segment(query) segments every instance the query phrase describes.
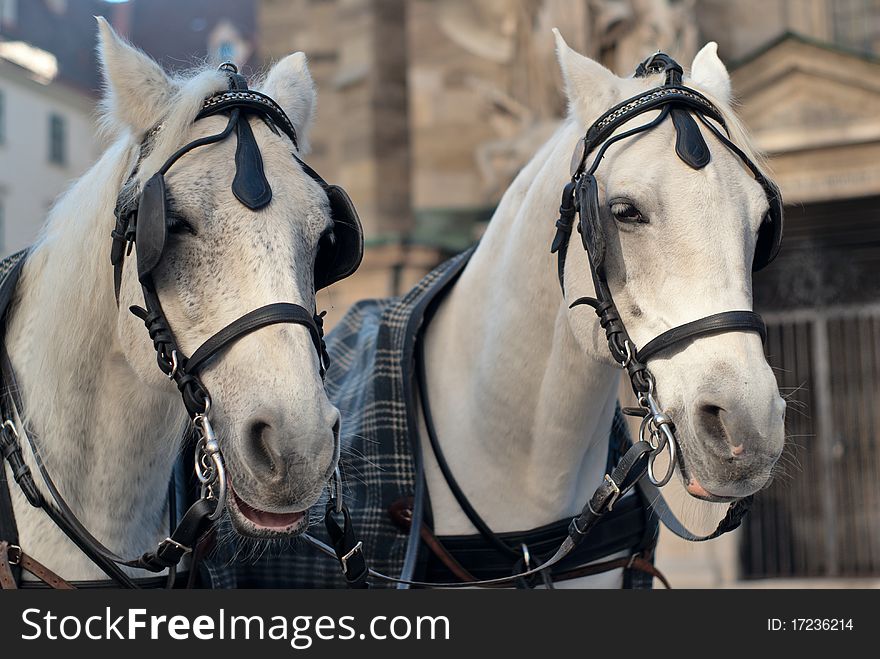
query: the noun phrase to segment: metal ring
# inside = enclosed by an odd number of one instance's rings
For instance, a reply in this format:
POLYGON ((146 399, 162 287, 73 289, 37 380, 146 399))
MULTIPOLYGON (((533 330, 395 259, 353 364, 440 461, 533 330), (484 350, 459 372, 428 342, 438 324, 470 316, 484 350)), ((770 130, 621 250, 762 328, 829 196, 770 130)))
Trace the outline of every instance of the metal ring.
POLYGON ((651 483, 657 487, 661 487, 667 484, 675 471, 677 458, 675 444, 675 442, 667 440, 665 444, 668 448, 669 458, 669 465, 666 473, 662 479, 657 479, 653 468, 655 459, 660 453, 660 451, 650 454, 648 458, 647 475, 651 483))
POLYGON ((652 414, 646 414, 642 419, 639 430, 639 438, 647 443, 651 445, 652 449, 656 451, 660 449, 659 444, 653 441, 654 432, 650 432, 646 438, 646 430, 648 429, 648 425, 652 418, 652 414))
POLYGON ((195 418, 202 417, 206 419, 211 409, 212 402, 209 394, 205 391, 203 387, 199 387, 199 390, 202 395, 203 399, 204 409, 201 413, 192 418, 195 422, 195 418))

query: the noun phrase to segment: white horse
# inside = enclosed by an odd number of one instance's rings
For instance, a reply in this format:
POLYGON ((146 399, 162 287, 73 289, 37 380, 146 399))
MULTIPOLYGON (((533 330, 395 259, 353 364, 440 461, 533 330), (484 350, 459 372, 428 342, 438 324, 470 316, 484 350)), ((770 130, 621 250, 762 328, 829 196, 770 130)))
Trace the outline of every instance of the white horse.
MULTIPOLYGON (((156 367, 156 353, 142 322, 127 309, 144 302, 133 258, 127 259, 117 306, 109 250, 116 198, 137 166, 134 182, 140 187, 173 152, 196 138, 219 133, 227 123, 222 115, 193 122, 205 98, 228 87, 225 73, 205 69, 188 78, 169 78, 155 62, 123 42, 103 19, 99 19, 101 58, 106 85, 103 121, 114 141, 98 162, 59 199, 26 261, 7 334, 7 345, 25 407, 25 425, 35 436, 51 477, 84 526, 111 550, 129 558, 152 548, 168 534, 168 484, 188 419, 177 389, 156 367), (161 121, 162 125, 149 152, 138 165, 143 136, 161 121)), ((254 213, 232 195, 234 137, 187 153, 168 172, 169 203, 178 219, 155 279, 167 319, 186 355, 226 324, 263 304, 284 301, 314 309, 313 269, 318 241, 331 223, 326 194, 293 158, 294 144, 260 120, 250 119, 274 195, 272 203, 254 213)), ((272 325, 240 339, 200 373, 213 399, 211 414, 234 490, 226 506, 236 531, 247 536, 263 538, 296 533, 307 524, 307 509, 315 503, 337 463, 339 413, 325 395, 318 356, 307 329, 294 325, 272 325)), ((8 472, 22 549, 68 580, 103 579, 105 575, 60 532, 41 510, 29 506, 8 472)), ((260 88, 288 114, 303 144, 315 107, 315 90, 302 52, 277 62, 260 88)), ((25 458, 46 495, 32 456, 23 440, 25 458)), ((150 576, 147 572, 128 570, 136 576, 150 576)))
MULTIPOLYGON (((576 298, 595 295, 587 260, 577 235, 569 242, 562 299, 551 245, 561 189, 567 181, 572 149, 594 120, 617 103, 659 84, 656 77, 621 79, 597 63, 571 50, 557 32, 557 48, 570 108, 568 119, 518 176, 503 197, 476 252, 426 330, 427 387, 439 441, 454 476, 474 507, 494 532, 523 531, 576 515, 602 479, 620 377, 594 313, 584 307, 568 308, 576 298)), ((667 329, 720 311, 752 308, 751 267, 758 227, 769 206, 765 193, 742 163, 702 126, 713 159, 703 170, 690 169, 675 156, 673 124, 668 120, 655 129, 611 146, 597 172, 601 217, 608 244, 608 280, 624 322, 636 344, 641 346, 667 329)), ((652 361, 659 400, 675 419, 690 496, 713 501, 744 497, 766 486, 783 446, 785 405, 756 333, 730 332, 696 339, 682 351, 652 361)), ((751 154, 744 131, 730 109, 731 91, 728 73, 711 42, 697 54, 685 83, 705 93, 723 112, 734 142, 751 154)), ((476 533, 445 483, 428 442, 422 439, 435 533, 440 536, 476 533)), ((620 586, 621 570, 564 583, 560 586, 620 586)), ((653 111, 618 132, 653 119, 653 111)))

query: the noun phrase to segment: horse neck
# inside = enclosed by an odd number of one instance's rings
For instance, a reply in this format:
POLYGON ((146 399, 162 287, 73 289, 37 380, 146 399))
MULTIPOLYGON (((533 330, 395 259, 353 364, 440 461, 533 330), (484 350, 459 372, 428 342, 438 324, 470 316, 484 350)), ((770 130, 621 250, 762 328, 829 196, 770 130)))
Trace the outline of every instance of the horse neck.
MULTIPOLYGON (((109 255, 110 232, 116 195, 132 162, 133 150, 121 140, 59 201, 23 270, 16 307, 7 332, 7 345, 22 394, 26 426, 36 440, 54 482, 83 524, 100 540, 116 552, 132 556, 149 548, 168 526, 165 520, 167 486, 185 421, 172 392, 156 392, 140 382, 126 362, 116 334, 117 313, 109 255)), ((22 544, 34 556, 62 569, 68 578, 96 578, 102 575, 68 544, 40 512, 30 510, 18 515, 22 544)))
MULTIPOLYGON (((441 304, 426 333, 426 363, 431 405, 440 443, 455 476, 477 510, 496 531, 519 530, 547 523, 579 510, 601 476, 606 460, 608 435, 615 404, 618 378, 615 370, 584 350, 574 338, 556 274, 556 257, 549 252, 571 148, 579 135, 574 122, 567 122, 524 169, 503 198, 481 243, 447 299, 441 304)), ((426 468, 434 516, 440 533, 468 532, 472 528, 455 503, 435 465, 429 446, 426 450, 426 468)), ((579 254, 574 248, 569 262, 574 268, 579 254)))

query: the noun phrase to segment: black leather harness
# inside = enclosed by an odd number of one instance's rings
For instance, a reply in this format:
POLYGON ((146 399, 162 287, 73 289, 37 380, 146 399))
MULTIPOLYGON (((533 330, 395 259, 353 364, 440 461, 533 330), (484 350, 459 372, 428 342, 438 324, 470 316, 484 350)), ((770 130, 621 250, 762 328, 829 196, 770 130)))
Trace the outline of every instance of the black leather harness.
MULTIPOLYGON (((14 372, 5 347, 5 330, 8 313, 26 256, 22 253, 0 287, 0 371, 4 393, 0 398, 3 421, 0 440, 4 461, 10 465, 14 478, 31 505, 42 509, 76 546, 119 587, 140 588, 144 582, 130 578, 120 566, 159 572, 169 569, 168 586, 175 584, 175 569, 183 557, 194 552, 198 542, 223 511, 226 493, 225 473, 219 446, 208 419, 211 398, 199 377, 200 369, 235 341, 266 326, 282 323, 303 325, 309 332, 324 376, 328 359, 323 339, 322 316, 299 305, 285 302, 270 304, 251 311, 214 334, 188 358, 180 348, 163 311, 152 274, 162 260, 167 236, 165 174, 182 156, 196 148, 224 140, 235 131, 237 139, 232 193, 243 205, 255 211, 271 202, 272 192, 264 173, 262 158, 246 116, 257 115, 276 133, 280 130, 297 146, 296 130, 283 111, 271 98, 247 88, 246 80, 228 62, 219 68, 228 76, 229 89, 206 99, 196 120, 217 114, 229 115, 223 132, 194 140, 178 149, 146 183, 134 204, 124 202, 122 193, 117 204, 111 251, 116 299, 118 304, 124 259, 136 243, 137 272, 144 298, 144 307, 131 306, 131 312, 144 321, 156 350, 159 369, 177 384, 197 438, 194 470, 202 486, 200 496, 176 523, 175 487, 170 488, 171 533, 156 549, 132 560, 120 557, 103 545, 80 522, 55 485, 43 461, 33 431, 18 432, 16 421, 24 410, 14 372), (21 435, 26 438, 49 498, 44 498, 22 456, 21 435)), ((363 234, 354 208, 343 189, 329 185, 294 154, 306 174, 325 189, 334 219, 332 240, 319 249, 315 275, 317 289, 350 275, 359 265, 363 251, 363 234)), ((0 463, 0 541, 5 541, 18 556, 22 555, 5 473, 5 464, 0 463)), ((143 156, 146 142, 160 130, 161 125, 148 133, 141 150, 143 156)), ((17 566, 12 573, 16 582, 21 578, 17 566)), ((128 178, 131 183, 138 169, 128 178)))

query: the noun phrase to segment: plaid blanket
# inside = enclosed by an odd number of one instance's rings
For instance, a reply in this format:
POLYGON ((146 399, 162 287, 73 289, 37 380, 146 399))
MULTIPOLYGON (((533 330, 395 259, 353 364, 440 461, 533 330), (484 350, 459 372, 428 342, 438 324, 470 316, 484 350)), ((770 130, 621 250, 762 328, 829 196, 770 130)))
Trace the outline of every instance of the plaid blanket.
MULTIPOLYGON (((415 415, 414 347, 426 306, 455 281, 473 251, 469 250, 441 264, 403 297, 366 300, 355 304, 326 338, 331 363, 326 378, 327 394, 342 414, 340 467, 345 485, 345 497, 370 566, 386 574, 401 575, 409 543, 419 541, 394 526, 388 514, 389 505, 403 497, 414 495, 416 474, 412 447, 419 445, 415 415)), ((293 546, 282 552, 270 551, 256 562, 234 559, 231 547, 220 547, 206 564, 212 587, 330 588, 346 586, 337 561, 296 540, 293 546)), ((316 525, 309 531, 328 543, 322 524, 316 525)))
MULTIPOLYGON (((342 414, 340 466, 345 484, 345 497, 370 567, 386 574, 412 576, 420 545, 418 533, 405 533, 392 523, 388 510, 390 504, 404 497, 416 497, 416 523, 420 514, 416 462, 420 444, 418 430, 414 367, 414 346, 421 332, 426 308, 452 286, 472 255, 471 249, 441 264, 403 297, 359 301, 326 338, 331 361, 326 380, 327 393, 342 414)), ((203 584, 214 588, 271 587, 275 588, 346 587, 337 561, 296 540, 292 546, 269 551, 254 561, 231 543, 220 543, 215 552, 201 564, 203 584)), ((626 426, 618 409, 609 435, 609 464, 613 464, 619 456, 617 449, 629 443, 626 426)), ((26 250, 0 260, 0 282, 26 254, 26 250)), ((631 588, 651 588, 651 578, 634 572, 627 581, 631 588)), ((328 543, 322 523, 309 531, 328 543)), ((648 536, 656 534, 656 520, 647 528, 648 536)), ((376 587, 388 585, 374 580, 376 587)), ((221 531, 220 538, 229 536, 221 531)))
MULTIPOLYGON (((325 381, 329 397, 342 413, 342 456, 340 464, 346 486, 345 498, 370 567, 388 575, 411 575, 419 546, 418 533, 405 533, 393 524, 388 513, 389 506, 403 497, 415 497, 418 511, 420 497, 417 493, 415 455, 420 448, 414 373, 414 345, 420 333, 426 308, 453 285, 471 256, 471 249, 441 264, 408 293, 398 298, 366 300, 355 304, 326 339, 332 362, 325 381)), ((338 562, 298 540, 292 546, 281 551, 268 552, 258 560, 236 559, 233 547, 220 546, 205 566, 212 587, 345 588, 338 562)), ((629 443, 626 426, 618 409, 610 434, 609 447, 620 447, 629 443)), ((651 580, 633 574, 630 587, 651 587, 651 580)), ((309 532, 329 543, 322 524, 316 524, 309 532)), ((616 463, 617 451, 611 451, 608 458, 616 463)), ((373 580, 375 586, 389 585, 373 580)))

